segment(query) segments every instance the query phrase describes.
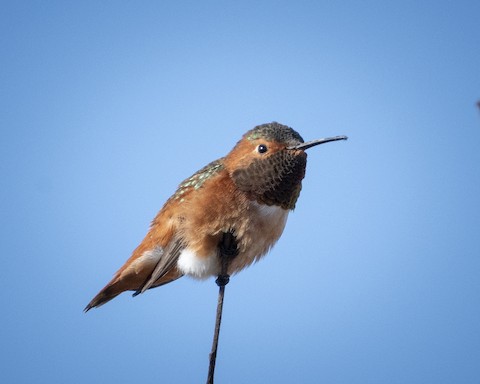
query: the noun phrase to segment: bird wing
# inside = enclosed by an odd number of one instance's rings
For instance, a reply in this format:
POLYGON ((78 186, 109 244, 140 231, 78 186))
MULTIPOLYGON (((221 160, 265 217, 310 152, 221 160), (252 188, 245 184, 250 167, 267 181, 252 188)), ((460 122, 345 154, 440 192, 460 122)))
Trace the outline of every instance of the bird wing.
POLYGON ((145 251, 144 248, 139 248, 120 270, 116 273, 114 277, 91 301, 84 310, 87 311, 94 307, 101 306, 123 292, 129 290, 135 290, 134 296, 144 292, 148 289, 169 283, 179 278, 184 275, 176 268, 176 263, 184 246, 182 240, 174 240, 164 247, 156 246, 145 251))
MULTIPOLYGON (((171 241, 167 247, 163 249, 159 260, 154 269, 144 284, 140 287, 136 291, 132 296, 137 296, 138 294, 143 293, 150 288, 153 288, 162 284, 155 284, 161 279, 169 272, 174 268, 177 262, 181 252, 185 248, 183 241, 180 239, 176 239, 171 241)), ((180 273, 176 278, 181 277, 180 273)))

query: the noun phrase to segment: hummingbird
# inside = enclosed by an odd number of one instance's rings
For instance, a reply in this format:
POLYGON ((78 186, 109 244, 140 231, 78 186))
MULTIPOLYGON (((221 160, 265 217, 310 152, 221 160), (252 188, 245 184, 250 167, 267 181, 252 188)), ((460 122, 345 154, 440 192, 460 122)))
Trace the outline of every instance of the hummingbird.
POLYGON ((85 308, 86 312, 111 300, 124 291, 133 291, 135 296, 149 289, 161 286, 187 275, 197 279, 203 279, 220 274, 219 245, 225 233, 231 233, 235 239, 236 255, 228 264, 227 274, 232 275, 244 269, 264 256, 275 244, 283 232, 289 212, 294 209, 302 187, 302 181, 305 175, 307 155, 305 151, 313 146, 339 140, 346 140, 347 136, 337 136, 305 142, 298 132, 288 126, 274 122, 260 125, 248 131, 227 155, 210 163, 182 182, 153 220, 146 236, 122 267, 116 272, 112 280, 95 296, 85 308))

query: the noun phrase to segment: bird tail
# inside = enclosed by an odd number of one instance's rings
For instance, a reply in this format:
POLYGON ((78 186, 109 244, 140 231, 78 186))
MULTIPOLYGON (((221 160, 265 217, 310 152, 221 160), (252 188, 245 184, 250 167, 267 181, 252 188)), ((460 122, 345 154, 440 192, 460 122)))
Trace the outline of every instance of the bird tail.
MULTIPOLYGON (((88 312, 91 308, 99 307, 113 299, 121 293, 125 291, 135 291, 134 296, 135 296, 142 292, 141 290, 145 283, 145 277, 142 277, 141 280, 137 277, 136 281, 132 281, 133 279, 124 278, 124 276, 120 275, 114 277, 90 302, 84 309, 84 312, 88 312)), ((183 274, 176 269, 178 268, 172 268, 171 270, 153 283, 148 289, 155 288, 169 283, 183 276, 183 274)), ((149 279, 150 275, 146 277, 149 279)))
POLYGON ((84 309, 85 314, 91 309, 97 307, 99 307, 104 304, 113 299, 125 290, 119 287, 118 284, 119 283, 111 282, 101 290, 89 303, 84 309))

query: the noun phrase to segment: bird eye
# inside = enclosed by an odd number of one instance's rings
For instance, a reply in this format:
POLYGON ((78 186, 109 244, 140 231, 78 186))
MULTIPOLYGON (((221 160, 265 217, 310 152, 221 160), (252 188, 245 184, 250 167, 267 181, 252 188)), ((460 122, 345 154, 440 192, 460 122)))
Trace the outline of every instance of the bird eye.
POLYGON ((267 152, 268 149, 266 145, 264 144, 260 144, 259 146, 258 144, 257 150, 259 153, 263 153, 267 152))

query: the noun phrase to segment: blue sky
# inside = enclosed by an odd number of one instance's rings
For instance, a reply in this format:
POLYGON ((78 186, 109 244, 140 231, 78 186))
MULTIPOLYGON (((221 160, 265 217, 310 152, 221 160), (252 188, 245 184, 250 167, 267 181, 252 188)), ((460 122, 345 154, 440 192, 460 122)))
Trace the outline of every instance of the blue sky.
POLYGON ((4 2, 0 18, 1 84, 0 198, 3 265, 0 271, 2 294, 0 381, 7 383, 57 382, 80 383, 186 383, 205 382, 214 323, 217 289, 213 280, 202 282, 184 279, 134 298, 126 293, 103 307, 85 314, 81 310, 122 264, 143 237, 152 218, 180 182, 208 162, 226 154, 248 128, 274 120, 294 127, 307 140, 344 133, 350 140, 311 149, 302 195, 278 244, 264 260, 233 278, 227 288, 216 375, 218 383, 477 383, 480 372, 480 206, 480 112, 475 104, 480 98, 480 3, 472 1, 332 2, 297 1, 33 2, 4 2))

